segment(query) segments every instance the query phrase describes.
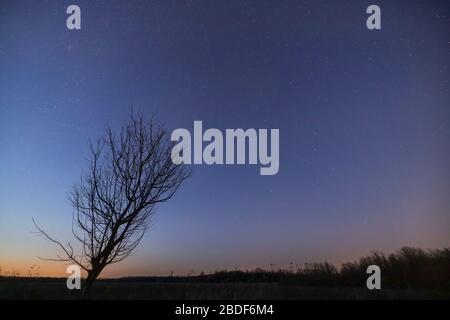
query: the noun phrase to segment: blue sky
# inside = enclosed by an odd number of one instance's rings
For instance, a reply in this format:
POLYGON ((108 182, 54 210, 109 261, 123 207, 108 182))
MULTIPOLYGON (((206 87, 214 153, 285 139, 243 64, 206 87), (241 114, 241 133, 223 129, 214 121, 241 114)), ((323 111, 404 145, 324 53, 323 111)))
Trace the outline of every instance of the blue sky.
POLYGON ((312 1, 76 1, 82 12, 82 31, 68 31, 65 25, 67 1, 5 1, 0 4, 0 263, 3 269, 24 269, 33 264, 41 264, 43 273, 64 274, 64 266, 38 261, 37 256, 54 256, 58 250, 33 233, 32 217, 61 240, 70 240, 71 209, 65 194, 78 180, 88 154, 88 143, 102 135, 107 125, 118 128, 126 119, 131 105, 148 116, 154 113, 169 130, 181 127, 192 129, 194 120, 202 120, 205 128, 280 128, 280 172, 275 176, 260 176, 258 166, 194 166, 194 175, 171 201, 159 207, 151 229, 131 259, 107 270, 107 275, 188 273, 238 267, 248 268, 327 260, 338 262, 355 258, 376 249, 389 252, 402 246, 441 247, 449 245, 450 140, 449 3, 444 1, 377 1, 382 11, 382 30, 370 31, 365 27, 367 1, 328 2, 312 1))

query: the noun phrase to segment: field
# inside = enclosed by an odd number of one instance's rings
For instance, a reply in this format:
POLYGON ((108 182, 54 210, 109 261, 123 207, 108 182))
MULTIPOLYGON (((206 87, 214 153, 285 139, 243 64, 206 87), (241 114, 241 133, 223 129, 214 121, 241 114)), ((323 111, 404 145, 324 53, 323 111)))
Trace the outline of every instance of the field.
MULTIPOLYGON (((96 283, 87 299, 144 299, 159 300, 174 299, 178 300, 227 299, 362 299, 450 299, 450 292, 443 290, 421 290, 395 289, 370 290, 362 288, 329 288, 304 286, 275 283, 200 283, 134 282, 100 280, 96 283)), ((65 299, 81 299, 80 292, 67 290, 63 279, 48 280, 32 279, 9 279, 0 281, 0 299, 12 300, 31 299, 65 299)))

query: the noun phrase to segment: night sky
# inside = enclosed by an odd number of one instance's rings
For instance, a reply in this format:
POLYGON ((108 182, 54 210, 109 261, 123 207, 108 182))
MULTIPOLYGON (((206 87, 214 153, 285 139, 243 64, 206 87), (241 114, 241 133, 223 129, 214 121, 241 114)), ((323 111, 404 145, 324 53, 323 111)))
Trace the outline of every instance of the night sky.
POLYGON ((102 135, 107 125, 118 128, 127 118, 131 106, 149 116, 154 113, 167 129, 192 128, 194 120, 202 120, 204 128, 280 128, 280 172, 273 176, 259 176, 259 166, 193 166, 194 177, 187 181, 171 201, 159 207, 153 225, 132 257, 106 270, 106 276, 207 272, 218 269, 249 268, 328 260, 335 263, 355 259, 374 250, 391 252, 405 245, 439 249, 450 244, 450 1, 441 1, 135 1, 46 1, 0 0, 0 268, 24 273, 31 264, 41 265, 41 275, 65 274, 65 265, 39 261, 37 256, 55 256, 59 250, 34 233, 32 217, 60 240, 71 241, 71 207, 66 194, 79 177, 88 155, 88 143, 102 135), (81 9, 82 30, 66 29, 66 6, 77 3, 81 9), (366 29, 366 7, 374 3, 381 7, 382 30, 366 29))

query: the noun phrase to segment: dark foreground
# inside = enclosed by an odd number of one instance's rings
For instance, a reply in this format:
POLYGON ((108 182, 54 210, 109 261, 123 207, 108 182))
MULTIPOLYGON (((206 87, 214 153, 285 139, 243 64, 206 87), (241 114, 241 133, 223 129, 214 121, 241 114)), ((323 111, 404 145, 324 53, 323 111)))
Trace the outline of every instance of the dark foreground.
MULTIPOLYGON (((340 299, 350 300, 371 299, 450 299, 450 292, 443 290, 422 290, 392 289, 370 290, 362 288, 332 288, 314 287, 272 283, 164 283, 152 282, 148 283, 130 282, 118 282, 105 280, 97 282, 89 295, 88 299, 115 299, 126 300, 131 299, 174 300, 230 299, 234 300, 259 299, 340 299)), ((0 299, 12 300, 31 299, 81 299, 79 292, 66 290, 65 281, 44 281, 15 279, 17 280, 0 281, 0 299)))
MULTIPOLYGON (((377 251, 354 262, 345 263, 340 268, 328 263, 319 263, 307 264, 294 270, 293 266, 288 270, 269 270, 257 269, 250 271, 219 271, 212 274, 202 274, 193 276, 147 277, 134 277, 98 280, 94 285, 88 299, 132 299, 173 300, 232 299, 237 300, 260 299, 268 300, 287 299, 450 299, 450 248, 427 250, 405 247, 392 254, 386 255, 377 251), (366 285, 368 266, 380 266, 382 290, 367 290, 366 285)), ((0 299, 81 299, 79 291, 69 291, 66 287, 66 280, 54 278, 36 278, 4 277, 0 276, 0 299)))

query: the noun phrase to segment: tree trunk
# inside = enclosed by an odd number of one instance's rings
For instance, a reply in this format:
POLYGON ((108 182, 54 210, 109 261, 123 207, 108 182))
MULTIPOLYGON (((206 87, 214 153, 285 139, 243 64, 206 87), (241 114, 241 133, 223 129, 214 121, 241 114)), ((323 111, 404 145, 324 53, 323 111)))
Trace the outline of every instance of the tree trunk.
POLYGON ((82 296, 85 297, 88 295, 93 284, 96 280, 103 268, 95 268, 97 269, 93 269, 89 272, 85 282, 84 287, 82 292, 82 296))

